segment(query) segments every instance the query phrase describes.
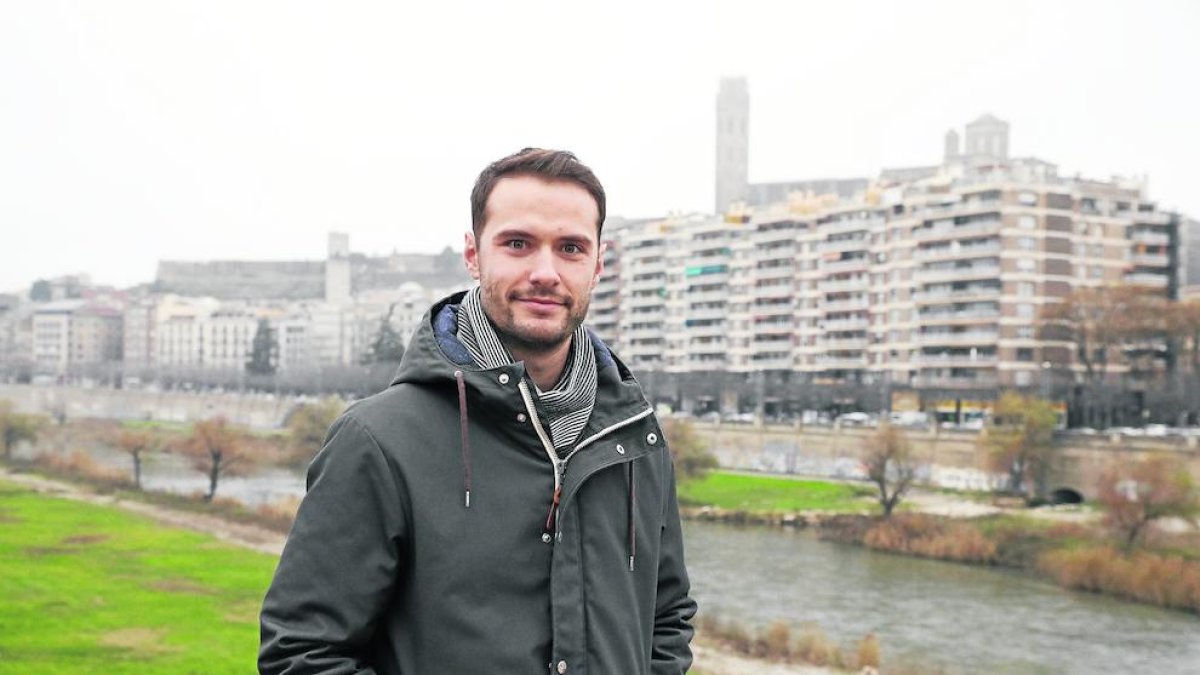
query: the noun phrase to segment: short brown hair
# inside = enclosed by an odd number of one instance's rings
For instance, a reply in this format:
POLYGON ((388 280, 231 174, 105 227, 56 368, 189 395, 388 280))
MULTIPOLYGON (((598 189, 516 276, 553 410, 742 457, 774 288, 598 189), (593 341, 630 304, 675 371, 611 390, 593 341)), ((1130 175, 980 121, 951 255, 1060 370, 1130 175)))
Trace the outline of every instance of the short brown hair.
POLYGON ((471 193, 472 227, 474 234, 478 237, 485 223, 487 201, 497 182, 504 176, 518 174, 531 175, 551 181, 569 181, 583 187, 594 199, 598 208, 597 229, 598 238, 606 216, 606 199, 603 187, 590 168, 580 162, 574 154, 568 151, 533 148, 526 148, 492 163, 481 172, 471 193))

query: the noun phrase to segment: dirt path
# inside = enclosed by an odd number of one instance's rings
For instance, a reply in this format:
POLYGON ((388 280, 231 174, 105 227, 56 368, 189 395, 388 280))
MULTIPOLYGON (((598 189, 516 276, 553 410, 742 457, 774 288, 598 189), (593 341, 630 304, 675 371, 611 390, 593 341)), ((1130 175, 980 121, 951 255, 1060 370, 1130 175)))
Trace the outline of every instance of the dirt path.
POLYGON ((696 668, 706 675, 834 675, 849 672, 808 665, 776 663, 751 659, 716 649, 710 645, 693 643, 696 668))

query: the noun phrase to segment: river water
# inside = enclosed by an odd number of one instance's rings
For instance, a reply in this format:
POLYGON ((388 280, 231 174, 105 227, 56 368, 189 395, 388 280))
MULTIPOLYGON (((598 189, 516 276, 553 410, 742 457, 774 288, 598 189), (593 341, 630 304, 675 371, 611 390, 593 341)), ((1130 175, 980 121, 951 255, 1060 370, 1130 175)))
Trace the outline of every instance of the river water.
MULTIPOLYGON (((1007 571, 898 556, 818 540, 810 531, 691 522, 684 525, 688 566, 694 593, 705 614, 758 626, 782 619, 798 630, 804 622, 814 622, 833 638, 847 645, 872 632, 879 636, 885 661, 937 666, 951 673, 1039 674, 1044 673, 1200 673, 1200 617, 1066 590, 1007 571)), ((272 468, 249 476, 222 478, 217 494, 254 506, 304 494, 303 473, 272 468)), ((179 456, 153 455, 142 468, 145 489, 197 493, 207 490, 207 479, 179 456)), ((95 447, 90 453, 100 463, 128 471, 129 458, 118 452, 95 447)))
POLYGON ((1200 617, 1065 590, 1006 571, 878 553, 863 548, 820 541, 810 532, 760 527, 749 528, 689 521, 684 527, 688 568, 702 613, 759 626, 781 618, 796 627, 813 621, 833 638, 848 644, 871 632, 879 637, 884 658, 941 667, 951 673, 1132 673, 1200 673, 1200 617))

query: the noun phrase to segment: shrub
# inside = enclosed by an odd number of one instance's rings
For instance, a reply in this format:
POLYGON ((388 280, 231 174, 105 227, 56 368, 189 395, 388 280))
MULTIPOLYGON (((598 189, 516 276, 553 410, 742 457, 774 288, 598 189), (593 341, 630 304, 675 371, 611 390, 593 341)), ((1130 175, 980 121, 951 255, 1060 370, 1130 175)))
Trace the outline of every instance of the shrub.
POLYGON ((858 642, 856 653, 856 663, 858 668, 879 668, 880 664, 880 644, 878 639, 873 633, 869 633, 858 642))

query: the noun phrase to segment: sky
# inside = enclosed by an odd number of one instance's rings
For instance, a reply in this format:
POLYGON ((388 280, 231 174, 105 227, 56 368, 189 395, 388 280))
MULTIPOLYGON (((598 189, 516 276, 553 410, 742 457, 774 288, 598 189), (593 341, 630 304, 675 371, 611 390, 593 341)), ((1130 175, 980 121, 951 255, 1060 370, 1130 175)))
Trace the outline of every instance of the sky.
POLYGON ((377 2, 63 2, 40 0, 0 4, 0 290, 16 290, 44 277, 86 272, 96 282, 124 286, 153 280, 158 260, 323 259, 329 231, 347 232, 353 250, 371 254, 459 249, 469 225, 469 191, 478 172, 491 161, 526 146, 569 148, 594 169, 608 191, 608 213, 633 218, 712 209, 713 197, 715 98, 721 76, 746 76, 750 86, 750 181, 873 176, 882 168, 940 162, 943 134, 989 112, 1011 123, 1010 154, 1054 161, 1063 173, 1099 177, 1147 175, 1150 199, 1200 218, 1200 39, 1200 2, 865 2, 377 2))

